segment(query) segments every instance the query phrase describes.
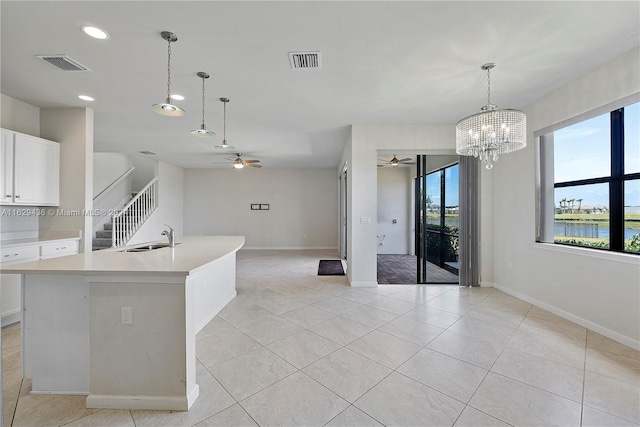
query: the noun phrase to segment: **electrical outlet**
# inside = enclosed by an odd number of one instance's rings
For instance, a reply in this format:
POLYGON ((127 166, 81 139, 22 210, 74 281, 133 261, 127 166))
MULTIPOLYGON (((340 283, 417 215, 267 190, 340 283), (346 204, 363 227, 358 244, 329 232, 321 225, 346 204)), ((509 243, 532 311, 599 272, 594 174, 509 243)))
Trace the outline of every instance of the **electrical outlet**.
POLYGON ((132 308, 130 307, 121 307, 121 323, 125 325, 131 325, 132 323, 132 308))

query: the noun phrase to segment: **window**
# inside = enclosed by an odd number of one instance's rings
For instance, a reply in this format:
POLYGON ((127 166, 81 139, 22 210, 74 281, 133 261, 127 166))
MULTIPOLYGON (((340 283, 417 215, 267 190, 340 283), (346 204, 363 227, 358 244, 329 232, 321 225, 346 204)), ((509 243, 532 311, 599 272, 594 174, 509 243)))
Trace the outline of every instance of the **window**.
POLYGON ((640 254, 640 105, 637 94, 631 100, 627 99, 609 107, 607 111, 599 111, 533 134, 540 137, 539 154, 540 165, 539 200, 539 224, 538 241, 586 247, 612 251, 640 254))

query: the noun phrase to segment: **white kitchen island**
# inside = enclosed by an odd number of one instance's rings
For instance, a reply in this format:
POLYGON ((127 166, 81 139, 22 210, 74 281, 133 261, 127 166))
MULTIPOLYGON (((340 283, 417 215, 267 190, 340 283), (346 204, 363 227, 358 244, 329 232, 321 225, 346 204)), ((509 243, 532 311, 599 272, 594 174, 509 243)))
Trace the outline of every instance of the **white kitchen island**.
POLYGON ((186 236, 178 240, 175 248, 164 248, 141 252, 99 251, 9 266, 2 272, 22 274, 23 291, 22 352, 23 377, 32 379, 32 394, 87 394, 86 407, 96 408, 188 410, 200 394, 196 378, 195 336, 236 294, 236 252, 244 245, 244 236, 186 236))

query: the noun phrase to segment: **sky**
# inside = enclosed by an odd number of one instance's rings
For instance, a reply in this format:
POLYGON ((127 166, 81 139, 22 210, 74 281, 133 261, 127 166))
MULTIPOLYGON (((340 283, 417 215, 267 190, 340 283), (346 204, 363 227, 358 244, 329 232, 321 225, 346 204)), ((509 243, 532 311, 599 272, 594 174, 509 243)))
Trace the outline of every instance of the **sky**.
MULTIPOLYGON (((560 182, 601 177, 610 175, 610 113, 605 114, 554 132, 554 174, 555 182, 560 182)), ((625 107, 625 173, 631 173, 640 172, 640 102, 625 107)), ((596 184, 576 187, 560 188, 555 190, 555 202, 558 207, 560 199, 582 199, 582 206, 609 206, 609 193, 607 184, 596 184)), ((640 206, 640 180, 628 181, 625 187, 625 206, 640 206)))
MULTIPOLYGON (((451 207, 452 206, 458 206, 459 200, 458 190, 459 180, 459 165, 455 165, 444 169, 445 177, 445 206, 451 207)), ((440 196, 440 175, 441 171, 437 171, 428 175, 427 176, 427 193, 431 198, 433 205, 441 205, 440 196)))

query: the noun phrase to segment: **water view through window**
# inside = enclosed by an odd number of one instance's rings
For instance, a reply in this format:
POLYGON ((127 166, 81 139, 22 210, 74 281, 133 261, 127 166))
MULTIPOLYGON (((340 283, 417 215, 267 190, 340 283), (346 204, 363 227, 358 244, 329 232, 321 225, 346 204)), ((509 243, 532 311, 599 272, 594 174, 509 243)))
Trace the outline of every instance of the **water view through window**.
POLYGON ((619 110, 613 111, 556 131, 553 136, 554 174, 554 242, 559 243, 635 253, 640 253, 640 180, 637 175, 640 170, 640 104, 636 103, 619 110))

